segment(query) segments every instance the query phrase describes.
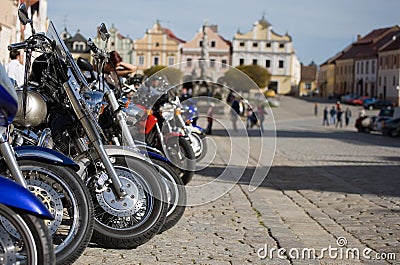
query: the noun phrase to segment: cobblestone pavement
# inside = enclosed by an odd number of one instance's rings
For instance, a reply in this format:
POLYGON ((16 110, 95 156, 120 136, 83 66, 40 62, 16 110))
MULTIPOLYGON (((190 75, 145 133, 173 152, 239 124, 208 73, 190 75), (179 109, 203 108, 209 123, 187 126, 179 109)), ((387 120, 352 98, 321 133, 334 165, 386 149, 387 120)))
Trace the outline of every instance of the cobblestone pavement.
MULTIPOLYGON (((267 177, 255 191, 248 189, 252 174, 258 166, 256 154, 260 153, 263 139, 268 153, 263 153, 262 166, 268 166, 268 161, 273 151, 271 126, 267 127, 266 135, 262 137, 254 130, 250 131, 249 142, 241 135, 233 135, 231 142, 220 125, 215 125, 215 133, 212 137, 218 149, 212 164, 196 173, 192 186, 208 183, 221 175, 227 164, 232 164, 228 176, 202 190, 188 189, 189 201, 204 201, 226 191, 225 195, 206 204, 188 207, 184 216, 176 226, 134 250, 101 249, 90 245, 75 264, 359 264, 400 264, 400 139, 371 134, 357 133, 354 128, 354 118, 348 128, 323 127, 321 115, 314 117, 313 103, 284 96, 279 107, 272 110, 277 126, 276 156, 267 177), (235 184, 235 174, 241 170, 241 159, 250 147, 248 166, 238 184, 235 184), (226 156, 232 146, 238 147, 231 157, 226 156), (378 260, 379 256, 387 259, 378 260)), ((353 117, 357 116, 359 109, 352 107, 353 117)), ((265 123, 271 125, 271 112, 265 123)), ((320 113, 325 104, 320 103, 320 113)))

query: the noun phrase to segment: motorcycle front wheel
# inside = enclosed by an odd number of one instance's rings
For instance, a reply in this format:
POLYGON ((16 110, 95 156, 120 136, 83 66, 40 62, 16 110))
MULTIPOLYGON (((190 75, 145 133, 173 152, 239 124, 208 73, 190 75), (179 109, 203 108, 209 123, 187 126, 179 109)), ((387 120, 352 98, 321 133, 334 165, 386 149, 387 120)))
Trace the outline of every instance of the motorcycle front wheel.
POLYGON ((89 188, 94 203, 95 221, 94 232, 91 241, 105 248, 130 249, 135 248, 145 243, 155 236, 160 230, 164 223, 166 218, 168 207, 165 188, 160 176, 153 166, 140 159, 132 157, 128 157, 121 156, 110 156, 113 165, 123 185, 127 195, 121 199, 116 197, 112 187, 108 184, 99 190, 99 179, 91 174, 87 180, 87 184, 89 188))
POLYGON ((152 162, 157 166, 160 173, 164 178, 167 188, 168 206, 168 210, 166 220, 159 233, 161 233, 173 227, 182 217, 185 211, 186 207, 187 198, 186 191, 184 184, 182 180, 168 163, 157 159, 152 159, 152 162))
POLYGON ((55 254, 54 254, 52 241, 47 227, 42 220, 34 216, 22 213, 18 214, 12 209, 4 205, 0 204, 0 258, 1 264, 9 265, 14 264, 39 265, 46 264, 55 264, 55 254))
POLYGON ((28 189, 43 202, 55 219, 46 223, 50 231, 55 249, 57 264, 71 264, 78 259, 90 242, 93 231, 93 204, 88 191, 82 180, 74 171, 60 166, 56 166, 31 160, 20 160, 18 163, 28 185, 28 189))
POLYGON ((195 161, 195 155, 191 146, 189 142, 182 136, 171 136, 166 141, 166 150, 163 150, 166 156, 174 165, 174 169, 181 178, 184 184, 188 184, 191 180, 194 174, 195 166, 194 167, 195 161))

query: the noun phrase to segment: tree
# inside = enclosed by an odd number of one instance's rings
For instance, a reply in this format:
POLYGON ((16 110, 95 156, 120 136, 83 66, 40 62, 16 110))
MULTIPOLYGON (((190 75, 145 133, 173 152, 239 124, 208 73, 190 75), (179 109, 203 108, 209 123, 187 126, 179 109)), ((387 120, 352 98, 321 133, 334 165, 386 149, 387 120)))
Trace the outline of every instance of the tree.
POLYGON ((169 67, 161 65, 156 65, 143 71, 144 73, 145 78, 153 76, 160 76, 158 77, 166 78, 171 85, 176 85, 181 83, 182 73, 180 70, 173 67, 169 67))
POLYGON ((247 75, 256 83, 259 88, 264 88, 269 84, 271 77, 271 75, 269 71, 265 68, 258 65, 244 65, 236 67, 237 69, 243 72, 247 75))
POLYGON ((256 65, 245 65, 243 66, 237 66, 236 68, 232 68, 225 73, 224 79, 227 85, 238 90, 244 91, 248 91, 250 89, 258 88, 262 88, 266 87, 269 83, 271 75, 267 69, 263 67, 256 65))

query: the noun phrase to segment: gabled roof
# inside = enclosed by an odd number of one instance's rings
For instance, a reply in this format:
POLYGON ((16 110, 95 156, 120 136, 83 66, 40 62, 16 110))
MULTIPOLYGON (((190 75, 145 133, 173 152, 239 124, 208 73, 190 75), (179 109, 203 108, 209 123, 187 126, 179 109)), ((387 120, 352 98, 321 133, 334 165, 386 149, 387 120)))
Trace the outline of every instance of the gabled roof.
POLYGON ((378 51, 382 52, 380 51, 384 52, 387 51, 400 50, 400 35, 398 35, 393 37, 391 42, 389 42, 386 46, 382 47, 383 48, 378 51))
POLYGON ((400 34, 400 29, 397 25, 389 28, 377 29, 372 31, 365 36, 361 38, 353 44, 349 50, 345 52, 338 58, 335 60, 355 59, 359 59, 377 57, 378 50, 386 44, 392 40, 393 36, 400 34))
POLYGON ((170 29, 162 27, 161 30, 168 35, 168 37, 182 43, 183 43, 187 42, 185 41, 184 40, 177 37, 170 29))
POLYGON ((317 67, 316 65, 304 66, 302 64, 301 69, 301 81, 306 82, 312 82, 316 80, 317 74, 317 67))
MULTIPOLYGON (((69 50, 72 52, 74 51, 73 44, 76 42, 82 42, 86 44, 87 43, 87 39, 81 34, 80 33, 79 29, 76 34, 72 37, 65 39, 64 42, 69 50)), ((83 51, 81 52, 89 52, 89 49, 86 45, 86 49, 83 51)))

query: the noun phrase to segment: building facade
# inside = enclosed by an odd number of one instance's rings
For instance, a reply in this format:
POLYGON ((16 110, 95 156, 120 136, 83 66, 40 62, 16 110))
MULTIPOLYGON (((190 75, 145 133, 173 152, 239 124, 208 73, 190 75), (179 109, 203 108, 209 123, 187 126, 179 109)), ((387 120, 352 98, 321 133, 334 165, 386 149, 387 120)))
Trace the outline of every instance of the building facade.
POLYGON ((224 76, 225 72, 228 70, 231 63, 231 42, 227 40, 218 34, 218 29, 217 25, 204 25, 191 40, 181 45, 181 60, 180 69, 183 73, 185 81, 194 80, 200 77, 201 73, 199 72, 200 68, 199 62, 202 57, 203 42, 204 36, 203 30, 205 30, 208 42, 206 46, 208 51, 207 66, 207 74, 210 80, 217 83, 219 79, 224 76))
MULTIPOLYGON (((133 64, 135 63, 134 58, 133 46, 133 42, 132 39, 121 34, 118 30, 113 24, 108 30, 110 37, 107 44, 107 50, 110 51, 116 51, 122 57, 123 61, 128 63, 133 64)), ((98 46, 96 47, 102 48, 105 46, 105 42, 101 40, 100 36, 98 33, 94 40, 94 43, 98 46)))
POLYGON ((379 51, 378 56, 379 71, 378 72, 378 86, 377 97, 394 101, 399 107, 400 105, 400 45, 400 35, 393 37, 392 41, 387 44, 387 45, 382 47, 379 51))
POLYGON ((87 39, 81 34, 79 30, 77 32, 74 36, 70 36, 72 35, 66 30, 68 29, 64 29, 64 30, 60 35, 67 47, 71 53, 74 59, 76 59, 80 57, 84 58, 90 61, 91 60, 90 55, 90 50, 88 46, 87 45, 87 39))
POLYGON ((151 29, 147 30, 143 38, 142 39, 138 39, 133 42, 133 46, 134 60, 133 64, 138 66, 138 70, 143 70, 151 67, 156 65, 160 65, 171 66, 177 64, 181 62, 181 45, 185 43, 185 41, 179 38, 169 29, 162 27, 158 20, 152 27, 151 29))
POLYGON ((17 23, 17 6, 15 1, 9 0, 0 1, 0 63, 4 64, 9 61, 9 52, 7 47, 10 43, 17 42, 16 33, 17 33, 16 29, 17 23))
POLYGON ((296 55, 294 50, 291 36, 289 34, 279 35, 272 30, 272 25, 263 18, 254 23, 252 30, 246 33, 238 33, 234 36, 232 44, 232 66, 256 64, 266 68, 271 72, 271 80, 269 88, 274 90, 280 94, 287 94, 296 89, 300 79, 300 63, 296 55))
POLYGON ((317 87, 317 76, 318 66, 313 63, 312 63, 308 66, 301 65, 301 79, 299 83, 299 91, 298 95, 301 96, 308 96, 312 95, 316 93, 317 87))
POLYGON ((18 1, 12 0, 1 0, 0 3, 0 63, 6 64, 9 60, 9 53, 7 47, 9 44, 23 41, 31 35, 31 29, 30 25, 23 26, 18 19, 18 3, 26 3, 28 10, 28 14, 32 14, 33 26, 37 32, 45 32, 48 26, 47 9, 47 0, 33 0, 29 1, 23 0, 18 1))

